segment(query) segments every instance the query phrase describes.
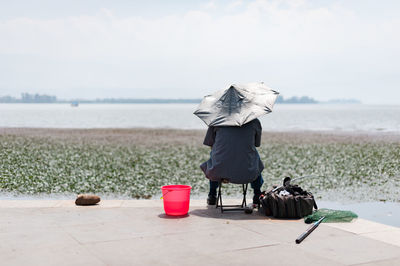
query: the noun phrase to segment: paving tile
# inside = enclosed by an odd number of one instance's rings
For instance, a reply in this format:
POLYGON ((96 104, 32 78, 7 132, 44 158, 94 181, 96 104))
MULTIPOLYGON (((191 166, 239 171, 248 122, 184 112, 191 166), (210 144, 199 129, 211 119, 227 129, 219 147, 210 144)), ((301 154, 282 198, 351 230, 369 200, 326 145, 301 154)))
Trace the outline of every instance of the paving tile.
POLYGON ((377 261, 368 262, 368 263, 357 264, 357 266, 393 266, 400 265, 400 256, 394 259, 385 260, 377 261))
MULTIPOLYGON (((156 237, 145 237, 133 239, 107 242, 94 243, 84 244, 90 252, 103 261, 108 265, 118 266, 119 265, 198 265, 205 260, 203 255, 194 250, 185 243, 184 240, 176 235, 170 236, 161 235, 156 237)), ((200 265, 208 265, 204 263, 200 265)))
POLYGON ((278 244, 277 242, 242 228, 236 226, 232 224, 229 224, 224 226, 220 226, 219 228, 200 230, 183 235, 179 235, 179 238, 183 240, 187 245, 192 247, 192 250, 195 250, 205 255, 233 250, 256 247, 257 246, 274 245, 278 244))
POLYGON ((238 220, 236 221, 258 220, 268 220, 269 218, 260 214, 256 212, 251 213, 253 214, 247 214, 243 212, 245 211, 239 211, 225 212, 221 213, 220 209, 216 209, 215 206, 208 206, 206 207, 194 207, 190 210, 189 214, 199 216, 211 218, 215 219, 232 220, 230 221, 238 220))
POLYGON ((72 265, 77 266, 88 266, 86 265, 95 266, 105 266, 106 264, 99 259, 88 251, 82 246, 73 246, 63 247, 55 245, 45 248, 37 248, 27 249, 23 251, 16 251, 9 253, 9 257, 1 256, 1 265, 13 266, 14 265, 47 265, 68 266, 72 265))
POLYGON ((377 241, 358 235, 354 235, 352 236, 348 236, 331 238, 321 239, 314 239, 311 241, 304 241, 297 246, 305 251, 327 259, 348 265, 355 264, 365 263, 373 261, 392 259, 399 256, 400 252, 400 248, 392 245, 377 241))
POLYGON ((190 215, 183 217, 177 217, 175 218, 166 216, 165 214, 159 214, 157 218, 159 218, 154 220, 148 219, 148 223, 152 228, 153 231, 157 231, 166 234, 170 234, 184 232, 191 232, 196 231, 200 229, 205 229, 217 227, 229 224, 229 221, 225 220, 213 220, 209 218, 205 217, 200 217, 188 214, 190 215))
POLYGON ((228 251, 256 246, 272 245, 272 242, 257 235, 235 226, 231 225, 232 228, 219 228, 219 230, 199 230, 190 234, 182 233, 170 235, 150 236, 145 236, 133 239, 108 242, 102 242, 85 244, 93 253, 107 263, 113 265, 134 264, 139 263, 143 265, 151 264, 180 265, 194 264, 198 266, 200 262, 204 262, 207 266, 213 260, 207 259, 210 255, 228 251), (122 261, 117 259, 122 257, 122 261), (127 254, 135 254, 130 256, 127 254))
MULTIPOLYGON (((181 217, 175 217, 167 216, 162 212, 157 215, 158 219, 153 219, 147 215, 148 211, 147 209, 143 209, 143 213, 144 219, 148 220, 154 230, 158 230, 167 233, 187 232, 196 231, 200 229, 212 228, 217 227, 222 225, 226 226, 233 223, 235 221, 244 218, 250 217, 242 213, 238 213, 234 214, 233 213, 220 215, 222 214, 213 209, 211 210, 200 208, 192 209, 187 216, 181 217), (217 213, 215 217, 209 216, 213 213, 217 213)), ((130 213, 137 215, 137 211, 130 213)))
POLYGON ((0 208, 36 208, 53 207, 57 206, 58 203, 59 205, 59 201, 55 200, 0 200, 0 208))
MULTIPOLYGON (((64 223, 60 225, 62 229, 70 234, 81 243, 118 240, 133 238, 149 235, 159 235, 167 233, 164 229, 165 227, 172 231, 177 222, 170 221, 173 226, 164 225, 166 226, 158 225, 156 223, 168 222, 158 216, 160 211, 155 211, 154 208, 120 208, 116 209, 100 209, 94 210, 88 213, 81 213, 81 222, 78 220, 73 223, 64 223)), ((182 231, 184 228, 178 228, 182 231)))
POLYGON ((28 232, 32 230, 43 229, 43 230, 50 229, 57 227, 56 223, 50 219, 46 219, 46 218, 42 213, 40 208, 19 208, 11 209, 8 208, 4 209, 0 209, 0 233, 9 232, 17 232, 26 231, 28 232))
POLYGON ((362 219, 359 218, 349 223, 327 223, 329 226, 348 231, 353 233, 358 234, 370 233, 375 232, 390 231, 398 228, 391 226, 382 224, 362 219))
POLYGON ((206 202, 206 198, 202 199, 190 199, 190 207, 205 207, 207 206, 206 202))
MULTIPOLYGON (((98 203, 98 205, 99 207, 104 208, 112 208, 121 207, 121 206, 123 202, 123 200, 103 200, 98 203)), ((81 207, 83 206, 78 206, 81 207)))
POLYGON ((96 223, 94 224, 88 224, 68 226, 62 226, 63 231, 70 235, 80 243, 100 242, 120 240, 155 234, 154 231, 142 231, 141 229, 145 228, 145 226, 140 227, 132 225, 127 224, 115 223, 96 223))
MULTIPOLYGON (((262 235, 267 238, 275 241, 281 243, 294 243, 295 239, 303 233, 311 225, 303 223, 303 220, 295 221, 280 220, 280 222, 268 220, 263 221, 239 222, 236 224, 239 226, 262 235)), ((328 238, 331 239, 336 237, 351 236, 355 234, 338 229, 329 227, 324 224, 322 224, 304 241, 309 241, 317 239, 324 239, 328 238)))
MULTIPOLYGON (((386 231, 378 232, 362 234, 362 236, 367 237, 372 239, 381 241, 395 246, 400 247, 400 229, 396 229, 398 230, 386 231)), ((399 263, 400 265, 400 260, 399 263)))
POLYGON ((101 222, 118 222, 125 219, 127 219, 130 217, 120 208, 98 208, 91 206, 92 207, 72 208, 43 208, 39 210, 43 218, 61 226, 73 225, 90 224, 95 224, 101 222))
POLYGON ((38 249, 47 249, 55 246, 62 247, 74 246, 78 244, 71 236, 64 232, 60 229, 52 228, 54 229, 32 229, 32 228, 28 230, 24 229, 17 232, 12 232, 0 233, 0 254, 3 255, 8 253, 17 252, 25 252, 38 249))
POLYGON ((163 208, 163 203, 162 199, 158 200, 126 200, 122 201, 121 207, 142 207, 140 208, 147 207, 158 207, 163 208))
MULTIPOLYGON (((217 221, 204 217, 189 215, 182 217, 170 217, 160 212, 159 208, 119 208, 125 212, 118 219, 110 221, 105 214, 102 218, 97 213, 96 218, 90 223, 85 222, 80 224, 76 222, 73 224, 60 224, 61 228, 70 234, 81 243, 119 240, 139 237, 144 236, 162 235, 195 232, 199 230, 219 228, 225 228, 228 224, 223 221, 217 221)), ((90 216, 85 218, 93 217, 89 214, 90 216)))
POLYGON ((230 251, 212 255, 211 260, 211 265, 259 265, 266 266, 264 265, 273 266, 275 265, 280 266, 303 266, 317 265, 332 266, 345 265, 339 262, 333 261, 317 255, 309 253, 295 246, 295 244, 292 245, 286 244, 269 246, 247 249, 230 251))

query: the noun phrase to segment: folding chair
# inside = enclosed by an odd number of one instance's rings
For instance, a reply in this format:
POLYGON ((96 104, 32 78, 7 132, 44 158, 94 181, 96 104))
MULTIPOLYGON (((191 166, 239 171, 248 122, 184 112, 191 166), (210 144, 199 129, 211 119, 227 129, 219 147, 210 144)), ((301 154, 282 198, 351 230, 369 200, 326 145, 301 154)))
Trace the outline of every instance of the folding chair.
POLYGON ((217 197, 217 201, 216 208, 220 208, 222 214, 225 211, 245 211, 245 208, 247 204, 246 201, 246 195, 247 191, 248 183, 244 184, 242 184, 243 193, 243 197, 241 205, 223 205, 222 200, 222 192, 221 194, 222 187, 222 183, 229 183, 225 181, 227 180, 223 180, 219 182, 219 187, 217 197))

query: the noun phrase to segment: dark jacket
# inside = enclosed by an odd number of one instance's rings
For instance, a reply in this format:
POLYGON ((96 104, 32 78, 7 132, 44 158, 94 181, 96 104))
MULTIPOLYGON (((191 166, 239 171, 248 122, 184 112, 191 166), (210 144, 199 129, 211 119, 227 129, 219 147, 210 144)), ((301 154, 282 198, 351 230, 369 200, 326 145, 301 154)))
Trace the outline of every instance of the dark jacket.
POLYGON ((264 168, 256 148, 260 146, 262 129, 259 119, 256 119, 240 127, 233 126, 209 127, 205 138, 203 144, 212 147, 209 160, 205 162, 200 166, 207 178, 213 181, 219 181, 225 179, 232 183, 240 184, 252 182, 259 176, 264 168))

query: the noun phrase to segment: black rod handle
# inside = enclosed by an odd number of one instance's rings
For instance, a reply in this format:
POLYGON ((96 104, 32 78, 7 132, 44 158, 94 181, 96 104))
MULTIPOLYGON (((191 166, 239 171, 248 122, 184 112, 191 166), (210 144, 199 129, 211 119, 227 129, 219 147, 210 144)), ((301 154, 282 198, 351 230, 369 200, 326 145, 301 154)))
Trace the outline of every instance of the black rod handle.
POLYGON ((324 218, 325 220, 325 216, 322 217, 312 225, 303 233, 295 240, 296 244, 300 244, 310 233, 311 235, 311 232, 315 230, 322 221, 324 218))

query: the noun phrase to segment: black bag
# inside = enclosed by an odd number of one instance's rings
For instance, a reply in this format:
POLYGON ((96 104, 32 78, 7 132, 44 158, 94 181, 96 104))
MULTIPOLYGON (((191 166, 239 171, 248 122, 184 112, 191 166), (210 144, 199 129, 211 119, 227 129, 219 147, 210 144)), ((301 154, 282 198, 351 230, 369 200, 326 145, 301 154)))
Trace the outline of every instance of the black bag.
POLYGON ((301 218, 308 215, 312 214, 313 208, 318 209, 315 200, 313 196, 310 192, 304 191, 300 186, 288 184, 277 189, 273 189, 267 192, 263 192, 260 201, 266 216, 272 216, 276 218, 301 218), (280 195, 280 192, 286 190, 287 193, 280 195))

